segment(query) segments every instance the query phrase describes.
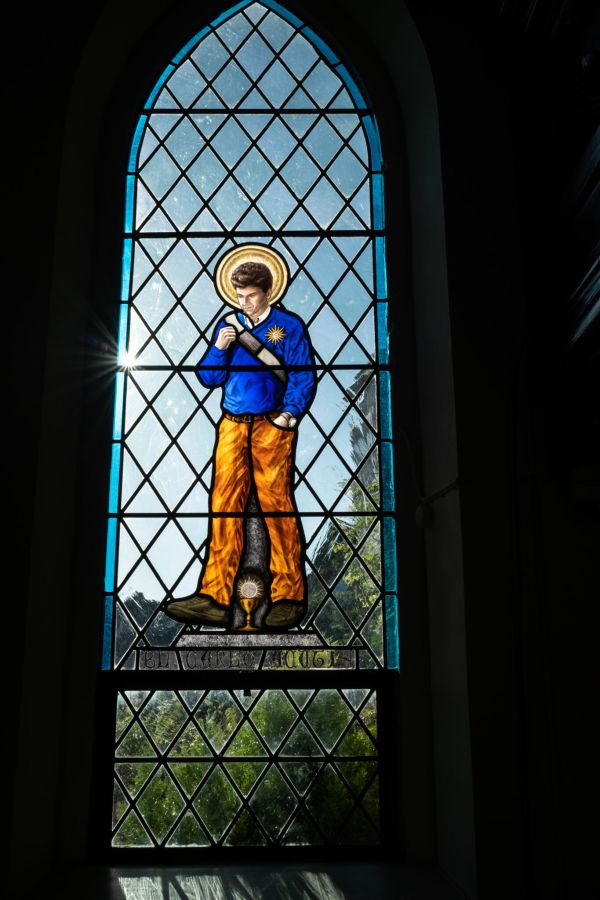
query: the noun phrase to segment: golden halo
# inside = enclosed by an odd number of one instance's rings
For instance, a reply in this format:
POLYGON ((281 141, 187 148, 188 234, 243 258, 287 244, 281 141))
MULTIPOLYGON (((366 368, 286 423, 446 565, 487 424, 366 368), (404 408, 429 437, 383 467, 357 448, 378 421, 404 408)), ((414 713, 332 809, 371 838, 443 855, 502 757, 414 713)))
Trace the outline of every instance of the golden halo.
POLYGON ((276 251, 269 247, 258 244, 242 244, 230 250, 222 257, 217 266, 214 279, 216 289, 225 302, 239 309, 236 292, 231 282, 231 274, 238 265, 247 262, 259 262, 268 266, 273 276, 273 286, 269 302, 272 306, 283 296, 289 280, 289 270, 285 259, 276 251))

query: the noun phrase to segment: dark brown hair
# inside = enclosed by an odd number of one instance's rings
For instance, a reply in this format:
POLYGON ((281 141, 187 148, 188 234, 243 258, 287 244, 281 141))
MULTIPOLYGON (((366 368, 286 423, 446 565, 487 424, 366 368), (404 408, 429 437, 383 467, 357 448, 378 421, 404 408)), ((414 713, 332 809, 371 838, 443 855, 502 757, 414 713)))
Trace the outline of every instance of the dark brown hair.
POLYGON ((266 293, 272 287, 273 279, 271 271, 266 264, 258 262, 248 261, 241 264, 234 269, 231 275, 231 282, 234 288, 246 288, 252 286, 257 287, 266 293))

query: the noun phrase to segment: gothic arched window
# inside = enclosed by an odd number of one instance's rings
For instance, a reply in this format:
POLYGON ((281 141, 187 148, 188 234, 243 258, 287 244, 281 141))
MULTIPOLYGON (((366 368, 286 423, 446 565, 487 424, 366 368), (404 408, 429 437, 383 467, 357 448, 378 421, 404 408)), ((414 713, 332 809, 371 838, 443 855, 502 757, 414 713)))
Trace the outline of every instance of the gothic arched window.
MULTIPOLYGON (((111 843, 116 848, 381 843, 377 700, 384 669, 398 669, 396 554, 382 164, 377 125, 370 105, 344 63, 300 20, 272 0, 238 3, 196 34, 169 63, 152 91, 135 129, 127 173, 123 270, 108 527, 103 668, 115 672, 116 734, 111 843), (254 319, 239 308, 245 288, 228 278, 240 261, 265 265, 275 276, 270 305, 254 319), (234 339, 221 348, 219 334, 229 327, 234 339)), ((269 295, 266 282, 256 293, 260 301, 269 295)))

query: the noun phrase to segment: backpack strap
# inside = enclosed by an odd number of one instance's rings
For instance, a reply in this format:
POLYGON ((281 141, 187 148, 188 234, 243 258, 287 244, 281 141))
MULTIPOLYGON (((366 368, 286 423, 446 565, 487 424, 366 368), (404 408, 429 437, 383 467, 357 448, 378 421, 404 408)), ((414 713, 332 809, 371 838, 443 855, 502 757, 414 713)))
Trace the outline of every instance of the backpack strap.
POLYGON ((283 383, 287 383, 287 375, 284 368, 281 367, 281 361, 267 348, 249 331, 241 324, 235 313, 225 316, 225 322, 235 328, 238 336, 239 343, 253 356, 260 360, 261 363, 271 370, 276 377, 280 379, 283 383))

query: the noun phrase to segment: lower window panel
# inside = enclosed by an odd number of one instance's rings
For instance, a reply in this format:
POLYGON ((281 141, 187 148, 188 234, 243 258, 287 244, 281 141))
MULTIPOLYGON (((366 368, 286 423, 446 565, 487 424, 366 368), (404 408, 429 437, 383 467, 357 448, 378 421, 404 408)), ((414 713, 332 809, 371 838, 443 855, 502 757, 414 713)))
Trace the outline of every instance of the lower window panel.
POLYGON ((375 845, 380 843, 379 763, 377 745, 377 695, 375 689, 354 688, 234 690, 121 690, 117 696, 113 798, 112 844, 113 848, 163 848, 343 845, 375 845))

